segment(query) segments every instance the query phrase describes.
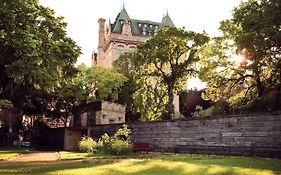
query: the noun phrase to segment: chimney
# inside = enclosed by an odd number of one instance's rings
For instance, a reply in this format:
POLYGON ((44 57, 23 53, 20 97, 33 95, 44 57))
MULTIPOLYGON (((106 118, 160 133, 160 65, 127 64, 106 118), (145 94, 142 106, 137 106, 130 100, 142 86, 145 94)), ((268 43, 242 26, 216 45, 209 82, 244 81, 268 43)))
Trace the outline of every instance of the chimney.
POLYGON ((101 18, 98 20, 99 26, 99 33, 98 31, 99 35, 99 38, 98 49, 103 48, 104 48, 105 44, 105 21, 107 21, 103 18, 101 18))

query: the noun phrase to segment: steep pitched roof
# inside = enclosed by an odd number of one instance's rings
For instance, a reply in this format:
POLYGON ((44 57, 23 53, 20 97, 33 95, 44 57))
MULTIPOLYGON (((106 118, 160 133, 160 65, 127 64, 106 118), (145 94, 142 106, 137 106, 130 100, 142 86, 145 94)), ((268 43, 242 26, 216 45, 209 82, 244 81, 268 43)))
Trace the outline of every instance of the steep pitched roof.
POLYGON ((161 23, 147 20, 131 19, 128 14, 124 6, 124 4, 121 10, 117 16, 114 23, 110 25, 113 33, 122 33, 122 25, 125 20, 127 20, 130 22, 133 36, 134 35, 141 36, 146 36, 153 35, 157 33, 158 28, 165 27, 175 27, 175 26, 168 14, 168 12, 167 11, 166 16, 164 16, 161 22, 161 23))
POLYGON ((161 27, 175 27, 175 26, 170 17, 169 16, 168 11, 166 14, 162 19, 161 23, 161 27))
POLYGON ((117 16, 114 23, 112 27, 113 28, 112 32, 117 33, 121 33, 122 24, 121 23, 126 20, 130 21, 130 18, 124 6, 123 6, 121 10, 117 16))

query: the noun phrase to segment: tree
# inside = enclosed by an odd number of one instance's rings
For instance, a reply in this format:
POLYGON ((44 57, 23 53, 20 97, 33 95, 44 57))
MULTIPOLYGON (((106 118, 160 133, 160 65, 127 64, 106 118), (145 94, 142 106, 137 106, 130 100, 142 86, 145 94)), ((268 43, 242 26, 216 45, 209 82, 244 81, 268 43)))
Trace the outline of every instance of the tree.
POLYGON ((66 78, 76 73, 74 65, 80 53, 80 49, 71 38, 67 37, 66 30, 66 23, 64 23, 62 17, 55 17, 53 10, 39 5, 37 0, 19 0, 15 1, 5 0, 1 0, 0 14, 1 18, 0 29, 0 98, 8 100, 12 102, 15 108, 24 113, 33 112, 39 112, 34 102, 39 103, 41 95, 50 92, 54 92, 55 87, 60 83, 62 78, 66 78))
POLYGON ((67 126, 68 121, 75 111, 75 107, 80 105, 82 106, 89 102, 100 100, 105 100, 114 101, 117 99, 118 89, 123 85, 126 80, 126 78, 120 74, 113 70, 109 69, 105 69, 97 67, 93 67, 89 68, 81 64, 78 68, 78 72, 75 76, 62 80, 59 86, 56 87, 54 92, 50 93, 45 96, 44 111, 43 113, 48 117, 61 119, 64 123, 65 126, 67 126))
MULTIPOLYGON (((130 54, 124 55, 130 58, 126 59, 128 60, 132 59, 131 64, 139 74, 139 84, 143 86, 147 91, 145 91, 155 95, 152 100, 157 101, 156 95, 160 102, 165 102, 165 97, 167 97, 166 107, 168 112, 167 112, 166 116, 170 117, 174 112, 174 108, 173 104, 174 94, 178 92, 182 87, 188 76, 192 75, 196 73, 196 69, 193 63, 198 62, 197 50, 208 41, 208 37, 204 34, 192 32, 188 32, 183 29, 171 28, 164 28, 159 30, 158 34, 150 39, 143 45, 138 47, 135 51, 130 54)), ((149 103, 154 103, 148 100, 149 96, 145 96, 145 100, 150 102, 145 106, 150 106, 149 103)), ((140 95, 146 94, 143 91, 140 95)))
MULTIPOLYGON (((223 37, 214 39, 212 43, 204 48, 204 55, 206 59, 203 59, 201 63, 203 66, 201 78, 208 82, 207 97, 214 100, 224 97, 229 103, 242 106, 249 105, 255 100, 263 100, 269 92, 275 92, 277 99, 270 108, 277 108, 281 103, 281 56, 281 2, 277 0, 250 0, 242 3, 238 7, 233 10, 233 19, 222 21, 220 29, 223 33, 223 37), (238 64, 232 63, 230 58, 237 54, 243 56, 244 60, 238 64)), ((267 104, 265 108, 269 107, 267 104)))

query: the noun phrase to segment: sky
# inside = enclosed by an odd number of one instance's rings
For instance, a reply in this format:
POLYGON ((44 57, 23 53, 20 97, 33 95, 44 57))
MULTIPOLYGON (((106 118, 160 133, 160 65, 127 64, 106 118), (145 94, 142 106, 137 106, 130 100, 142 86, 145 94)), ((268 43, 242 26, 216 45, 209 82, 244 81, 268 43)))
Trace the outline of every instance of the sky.
POLYGON ((98 37, 98 19, 101 18, 109 19, 113 22, 120 11, 123 4, 123 2, 130 17, 134 19, 149 20, 157 22, 161 22, 162 17, 168 11, 169 15, 174 23, 178 27, 183 27, 187 30, 198 32, 206 31, 211 36, 219 36, 219 29, 220 21, 231 18, 231 10, 235 7, 239 5, 241 0, 39 0, 41 5, 49 7, 54 10, 57 16, 63 16, 68 24, 67 29, 68 36, 72 38, 82 50, 82 54, 78 59, 77 65, 83 63, 89 66, 91 65, 91 55, 94 49, 97 49, 98 37))

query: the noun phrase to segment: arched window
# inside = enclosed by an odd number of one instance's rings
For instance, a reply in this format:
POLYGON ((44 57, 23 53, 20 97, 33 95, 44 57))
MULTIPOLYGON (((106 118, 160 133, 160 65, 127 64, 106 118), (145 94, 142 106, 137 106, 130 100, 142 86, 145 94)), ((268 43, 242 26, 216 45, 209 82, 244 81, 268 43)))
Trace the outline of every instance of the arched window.
POLYGON ((129 49, 131 51, 132 51, 137 47, 133 46, 130 46, 129 49))
POLYGON ((122 45, 118 45, 117 48, 117 53, 119 56, 122 52, 123 54, 124 46, 122 45))

